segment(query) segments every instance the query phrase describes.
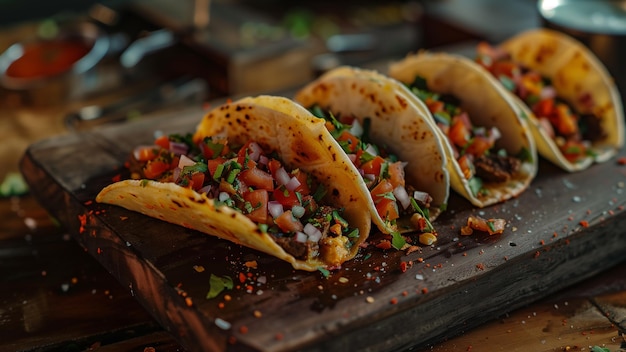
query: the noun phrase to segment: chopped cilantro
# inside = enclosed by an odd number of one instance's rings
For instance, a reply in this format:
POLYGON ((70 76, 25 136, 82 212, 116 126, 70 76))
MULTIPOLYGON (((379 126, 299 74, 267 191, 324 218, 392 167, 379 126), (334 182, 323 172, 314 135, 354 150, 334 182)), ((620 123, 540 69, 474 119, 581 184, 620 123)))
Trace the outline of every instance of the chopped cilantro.
POLYGON ((389 177, 389 163, 387 162, 383 162, 380 169, 379 176, 380 179, 388 179, 389 177))
POLYGON ((488 220, 487 222, 486 220, 486 223, 489 228, 492 232, 495 232, 496 230, 495 226, 493 222, 493 221, 488 220))
POLYGON ((258 227, 261 232, 266 233, 268 232, 268 225, 266 224, 259 224, 258 227))
POLYGON ((227 288, 229 290, 233 288, 233 281, 230 277, 226 276, 221 277, 213 274, 211 274, 210 279, 210 288, 206 296, 206 299, 210 299, 216 297, 223 291, 227 288))
POLYGON ((424 77, 417 75, 416 76, 414 80, 411 85, 411 87, 414 87, 421 90, 427 90, 428 88, 426 79, 424 77))
POLYGON ((418 213, 424 218, 426 222, 426 226, 425 230, 429 232, 435 231, 434 230, 434 228, 432 224, 429 219, 429 215, 428 210, 424 210, 418 205, 416 200, 414 198, 410 198, 410 203, 414 210, 418 213))
POLYGON ((364 118, 362 122, 363 134, 362 132, 361 141, 364 143, 368 143, 369 141, 369 135, 371 127, 371 118, 367 117, 369 118, 364 118))
POLYGON ((186 175, 190 176, 195 173, 199 172, 201 173, 205 173, 208 169, 208 168, 207 164, 200 162, 198 162, 193 165, 188 166, 184 166, 181 172, 181 175, 186 175))
POLYGON ((523 162, 532 162, 533 160, 533 156, 529 150, 526 148, 524 147, 523 146, 517 154, 517 158, 523 162))
POLYGON ((146 179, 142 179, 140 183, 141 188, 142 187, 146 187, 149 184, 150 180, 146 179))
POLYGON ((349 238, 358 238, 359 236, 359 230, 360 229, 356 228, 355 229, 348 233, 347 236, 349 238))
POLYGON ((346 228, 349 226, 348 222, 342 217, 341 216, 337 210, 334 210, 332 213, 332 217, 335 221, 341 225, 341 227, 345 229, 346 228))
POLYGON ((204 145, 212 152, 212 158, 215 158, 221 155, 223 151, 225 145, 222 143, 214 143, 212 139, 209 137, 205 137, 203 141, 204 145))
POLYGON ((514 81, 508 77, 504 75, 501 75, 498 77, 500 82, 507 90, 512 92, 513 91, 515 90, 516 86, 514 81))
POLYGON ((472 178, 468 180, 468 185, 472 194, 472 195, 477 196, 481 190, 483 186, 483 183, 481 179, 477 177, 472 177, 472 178))
POLYGON ((330 275, 330 271, 322 267, 318 267, 318 269, 325 278, 328 278, 330 275))
POLYGON ((399 250, 403 248, 406 244, 406 240, 405 239, 399 232, 395 231, 394 230, 391 234, 392 238, 392 246, 397 249, 399 250))

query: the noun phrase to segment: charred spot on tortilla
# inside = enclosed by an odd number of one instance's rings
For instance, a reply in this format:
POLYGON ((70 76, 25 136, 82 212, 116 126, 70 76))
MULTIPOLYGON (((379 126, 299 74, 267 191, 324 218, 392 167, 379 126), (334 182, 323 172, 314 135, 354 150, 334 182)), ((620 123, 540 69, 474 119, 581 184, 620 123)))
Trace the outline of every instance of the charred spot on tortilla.
POLYGON ((340 195, 340 191, 336 188, 333 188, 332 192, 333 196, 338 197, 340 195))
POLYGON ((199 204, 202 204, 206 203, 206 199, 202 198, 196 200, 195 198, 191 197, 188 198, 192 201, 194 201, 199 204))
POLYGON ((176 200, 171 200, 173 204, 174 203, 178 208, 182 208, 185 206, 176 200))
POLYGON ((402 109, 407 109, 405 108, 409 105, 408 104, 405 98, 399 95, 396 95, 396 101, 398 102, 402 109))
POLYGON ((237 105, 235 108, 236 111, 238 112, 245 109, 244 108, 244 107, 240 105, 237 105))

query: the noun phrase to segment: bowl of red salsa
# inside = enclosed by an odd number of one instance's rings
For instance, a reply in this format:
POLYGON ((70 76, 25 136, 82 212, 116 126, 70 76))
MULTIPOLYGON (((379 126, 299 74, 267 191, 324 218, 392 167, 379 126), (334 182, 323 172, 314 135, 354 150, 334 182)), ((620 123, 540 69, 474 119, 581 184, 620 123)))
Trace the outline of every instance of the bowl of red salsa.
POLYGON ((6 49, 0 56, 0 84, 5 90, 30 94, 24 97, 28 103, 34 103, 41 102, 43 97, 45 101, 56 101, 60 98, 67 97, 76 86, 82 76, 92 70, 103 58, 109 50, 108 38, 99 29, 96 24, 86 21, 80 21, 62 25, 55 36, 48 38, 31 38, 15 43, 6 49))

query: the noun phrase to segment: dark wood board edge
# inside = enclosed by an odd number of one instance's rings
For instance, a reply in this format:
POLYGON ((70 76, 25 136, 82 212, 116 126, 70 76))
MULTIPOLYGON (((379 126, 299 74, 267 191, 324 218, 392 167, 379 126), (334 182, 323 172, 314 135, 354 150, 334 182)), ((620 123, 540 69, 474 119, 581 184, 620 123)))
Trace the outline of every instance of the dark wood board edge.
MULTIPOLYGON (((367 350, 381 350, 401 348, 411 345, 418 345, 446 337, 436 327, 444 323, 448 326, 470 327, 536 299, 567 285, 577 282, 617 263, 622 257, 612 252, 624 253, 625 245, 620 229, 624 226, 621 213, 611 216, 601 215, 608 209, 623 207, 624 199, 609 205, 595 206, 600 210, 589 219, 592 227, 569 229, 566 236, 546 246, 535 245, 512 252, 510 263, 522 265, 524 260, 530 261, 525 270, 535 273, 535 277, 527 278, 525 272, 510 273, 499 270, 496 262, 502 258, 480 259, 488 265, 484 273, 476 276, 474 268, 469 267, 465 276, 455 283, 433 282, 439 293, 422 298, 409 298, 392 307, 388 305, 389 299, 397 295, 405 288, 393 283, 380 290, 377 300, 388 306, 382 313, 373 313, 382 303, 372 304, 369 312, 357 314, 337 324, 320 339, 309 341, 290 336, 280 342, 266 336, 252 345, 272 351, 285 351, 300 348, 312 350, 334 347, 360 345, 367 350), (461 308, 473 308, 467 302, 477 302, 481 299, 487 299, 493 288, 480 282, 481 276, 487 283, 496 279, 513 280, 518 286, 531 285, 524 290, 516 291, 514 287, 504 287, 505 291, 516 298, 500 302, 492 298, 494 308, 478 312, 461 308), (460 307, 448 311, 455 314, 431 316, 436 309, 456 306, 447 302, 442 297, 456 289, 467 289, 468 295, 461 295, 458 302, 466 302, 460 307), (572 275, 570 258, 589 265, 581 267, 580 273, 572 275), (542 261, 555 264, 555 268, 551 276, 544 275, 546 266, 542 261), (592 265, 586 261, 588 257, 594 258, 592 265), (374 324, 362 318, 373 318, 374 324), (555 280, 559 281, 557 285, 549 285, 555 280), (402 334, 402 329, 408 330, 407 334, 402 334), (536 259, 533 253, 541 253, 536 259)), ((72 234, 125 286, 131 286, 140 301, 155 318, 192 350, 199 349, 199 341, 212 341, 176 331, 181 326, 171 322, 182 314, 195 314, 201 325, 201 330, 207 327, 215 329, 212 320, 191 308, 184 308, 174 317, 166 316, 161 310, 166 296, 179 299, 173 303, 179 311, 183 300, 177 297, 178 293, 155 266, 142 267, 137 274, 139 278, 122 276, 115 266, 121 264, 127 255, 115 251, 124 252, 128 249, 123 239, 116 237, 110 238, 113 244, 107 248, 94 241, 85 241, 84 234, 80 234, 81 221, 76 214, 86 214, 90 209, 72 193, 77 189, 68 189, 54 180, 50 174, 29 149, 22 162, 22 170, 37 197, 63 223, 73 230, 72 234), (141 292, 137 283, 147 274, 155 280, 166 284, 167 292, 157 292, 156 301, 141 292), (66 206, 59 208, 60 203, 66 206)), ((111 236, 115 236, 97 213, 85 219, 98 231, 111 236)), ((555 218, 550 220, 550 228, 559 229, 567 221, 563 219, 564 209, 554 209, 555 218)), ((217 330, 221 340, 211 347, 223 349, 234 348, 226 343, 227 335, 217 330)), ((248 336, 237 335, 237 341, 243 343, 253 340, 259 336, 252 334, 248 336)), ((526 192, 538 193, 544 183, 539 183, 526 192)), ((548 234, 532 234, 537 243, 548 234)), ((399 257, 395 256, 389 261, 397 265, 399 257)), ((526 223, 529 230, 539 226, 526 223)), ((593 175, 601 175, 600 169, 596 169, 593 175)), ((611 166, 603 165, 602 170, 609 170, 611 166)), ((433 281, 442 280, 431 274, 433 281)), ((415 271, 410 271, 408 275, 414 275, 415 271)), ((584 209, 578 205, 577 211, 584 209)), ((550 190, 542 191, 547 195, 550 190)))

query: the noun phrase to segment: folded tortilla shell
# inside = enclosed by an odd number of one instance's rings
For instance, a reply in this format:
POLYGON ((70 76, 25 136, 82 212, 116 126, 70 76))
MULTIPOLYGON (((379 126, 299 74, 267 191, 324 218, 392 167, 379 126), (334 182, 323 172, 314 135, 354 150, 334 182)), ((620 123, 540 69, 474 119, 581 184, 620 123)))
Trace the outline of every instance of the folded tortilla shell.
MULTIPOLYGON (((421 52, 390 65, 389 72, 390 76, 406 84, 411 84, 418 75, 426 80, 429 90, 441 94, 452 94, 461 101, 460 107, 468 112, 470 119, 474 125, 488 128, 497 127, 503 136, 496 143, 496 147, 505 149, 509 155, 515 155, 525 148, 531 159, 523 162, 521 169, 511 180, 501 183, 484 183, 483 187, 489 191, 485 194, 474 195, 471 190, 469 181, 465 178, 446 135, 438 128, 438 132, 446 153, 452 188, 477 207, 485 207, 517 196, 527 188, 536 175, 537 169, 537 156, 536 147, 527 123, 521 111, 501 85, 483 68, 469 59, 453 54, 421 52)), ((410 93, 414 100, 420 100, 414 94, 410 93)))
POLYGON ((340 248, 334 253, 328 253, 307 261, 294 258, 275 242, 270 235, 259 230, 258 225, 241 213, 226 206, 218 206, 205 195, 175 184, 144 180, 126 180, 107 186, 97 196, 96 201, 117 205, 153 217, 225 239, 267 253, 290 263, 297 269, 312 271, 322 268, 334 268, 357 255, 359 246, 369 235, 371 224, 370 216, 363 206, 367 201, 362 190, 354 180, 358 175, 352 165, 336 157, 339 146, 327 143, 332 138, 322 123, 305 109, 285 98, 264 96, 256 98, 246 98, 220 106, 207 113, 197 128, 193 140, 198 141, 204 137, 220 135, 228 138, 230 144, 243 144, 250 140, 256 141, 268 152, 277 152, 285 166, 293 169, 298 168, 309 173, 327 187, 326 204, 345 208, 343 215, 352 228, 359 228, 359 237, 348 251, 340 248), (301 118, 292 117, 298 114, 301 118))
MULTIPOLYGON (((445 167, 446 157, 437 135, 437 128, 427 115, 427 108, 406 97, 411 94, 404 86, 374 71, 348 67, 341 67, 328 72, 296 93, 295 100, 307 107, 318 105, 336 115, 351 116, 363 123, 365 118, 370 118, 371 123, 369 133, 369 137, 373 143, 385 148, 397 156, 400 161, 408 162, 405 168, 406 183, 413 186, 418 190, 428 192, 433 199, 430 210, 431 219, 435 219, 440 212, 446 205, 449 192, 449 175, 445 167)), ((368 191, 369 202, 373 221, 381 231, 387 233, 393 231, 378 214, 368 191)), ((349 161, 346 154, 342 158, 349 161)))
POLYGON ((515 99, 530 119, 530 126, 536 141, 539 154, 565 170, 572 172, 586 169, 594 162, 603 162, 611 158, 624 143, 624 114, 621 99, 614 81, 604 66, 591 51, 581 43, 563 33, 545 29, 528 30, 509 39, 499 46, 512 56, 513 61, 538 72, 543 76, 550 79, 557 92, 558 96, 566 101, 579 113, 591 113, 599 117, 602 129, 608 134, 607 138, 592 144, 593 155, 582 159, 575 163, 568 161, 563 155, 553 139, 544 130, 528 106, 515 96, 515 99), (585 107, 579 97, 591 95, 592 108, 585 107))

